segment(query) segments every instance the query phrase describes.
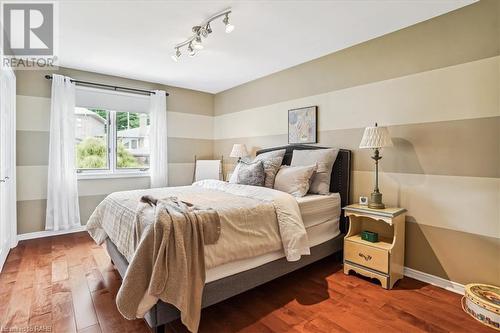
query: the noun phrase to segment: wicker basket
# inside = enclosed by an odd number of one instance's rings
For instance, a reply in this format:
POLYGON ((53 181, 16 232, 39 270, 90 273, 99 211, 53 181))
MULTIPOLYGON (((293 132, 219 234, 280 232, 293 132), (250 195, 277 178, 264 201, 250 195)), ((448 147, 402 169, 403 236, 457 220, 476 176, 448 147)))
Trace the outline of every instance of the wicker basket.
POLYGON ((462 300, 462 307, 464 311, 483 324, 500 331, 500 288, 495 286, 482 284, 469 284, 465 286, 465 294, 462 300))

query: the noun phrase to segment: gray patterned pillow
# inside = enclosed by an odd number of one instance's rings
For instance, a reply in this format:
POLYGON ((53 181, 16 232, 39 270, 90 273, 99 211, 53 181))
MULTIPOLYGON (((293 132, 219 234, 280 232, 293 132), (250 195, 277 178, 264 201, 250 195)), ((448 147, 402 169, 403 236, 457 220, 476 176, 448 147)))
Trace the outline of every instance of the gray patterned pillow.
POLYGON ((264 186, 269 188, 273 188, 275 180, 276 175, 281 167, 282 161, 286 151, 286 149, 282 149, 280 150, 272 151, 260 154, 253 161, 262 161, 264 169, 265 175, 265 182, 264 186))
POLYGON ((229 182, 239 184, 246 185, 259 186, 263 186, 265 181, 265 174, 262 160, 252 163, 248 163, 240 161, 237 165, 229 182))

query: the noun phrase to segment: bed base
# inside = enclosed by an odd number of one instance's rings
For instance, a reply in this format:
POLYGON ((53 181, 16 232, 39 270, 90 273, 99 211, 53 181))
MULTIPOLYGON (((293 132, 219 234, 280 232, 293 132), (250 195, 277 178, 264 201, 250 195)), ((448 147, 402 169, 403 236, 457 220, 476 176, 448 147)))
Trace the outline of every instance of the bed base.
MULTIPOLYGON (((299 261, 293 262, 288 262, 285 257, 246 271, 207 283, 204 288, 202 306, 204 308, 256 287, 308 265, 333 254, 341 255, 343 247, 343 239, 345 235, 342 233, 334 238, 311 248, 311 255, 303 256, 299 261)), ((149 326, 157 333, 164 332, 166 324, 179 318, 180 314, 178 310, 172 305, 159 301, 144 317, 149 326)), ((112 241, 108 238, 106 241, 107 250, 111 259, 123 279, 128 266, 128 262, 118 250, 112 241)))

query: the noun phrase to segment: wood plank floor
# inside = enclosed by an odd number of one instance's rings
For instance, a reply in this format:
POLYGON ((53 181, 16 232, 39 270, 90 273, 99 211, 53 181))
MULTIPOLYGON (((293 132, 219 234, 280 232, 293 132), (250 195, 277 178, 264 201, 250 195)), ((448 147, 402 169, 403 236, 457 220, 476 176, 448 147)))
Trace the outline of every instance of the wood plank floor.
MULTIPOLYGON (((412 332, 493 332, 463 313, 460 306, 460 296, 436 287, 408 278, 400 281, 392 291, 387 291, 368 281, 355 276, 345 276, 342 272, 341 265, 332 258, 327 258, 317 263, 202 311, 201 332, 412 332)), ((86 233, 77 233, 67 235, 24 241, 10 253, 0 277, 0 327, 23 333, 28 328, 37 328, 39 332, 150 332, 143 320, 127 321, 116 310, 115 297, 120 285, 120 276, 113 268, 105 250, 94 243, 86 233)), ((180 322, 176 321, 168 326, 167 332, 187 332, 180 322)))

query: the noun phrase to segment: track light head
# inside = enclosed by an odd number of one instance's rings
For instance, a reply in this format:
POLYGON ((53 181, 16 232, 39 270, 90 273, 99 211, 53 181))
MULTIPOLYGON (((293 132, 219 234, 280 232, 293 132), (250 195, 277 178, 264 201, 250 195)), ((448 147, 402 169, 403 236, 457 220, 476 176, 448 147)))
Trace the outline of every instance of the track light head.
POLYGON ((178 62, 179 59, 181 55, 181 53, 178 47, 176 50, 176 53, 171 56, 172 60, 176 62, 178 62))
POLYGON ((204 38, 208 37, 209 34, 212 33, 212 30, 210 26, 210 23, 207 23, 206 26, 202 27, 200 31, 201 36, 205 37, 204 38))
POLYGON ((230 24, 229 21, 229 14, 230 13, 226 14, 223 20, 223 22, 225 25, 225 32, 227 33, 231 33, 234 29, 235 28, 234 25, 230 24))
POLYGON ((188 51, 189 53, 187 54, 191 57, 194 57, 196 54, 196 52, 193 47, 192 42, 190 42, 188 47, 188 51))
POLYGON ((203 49, 202 40, 200 35, 197 35, 195 38, 194 42, 193 40, 193 45, 194 49, 199 50, 203 49))

